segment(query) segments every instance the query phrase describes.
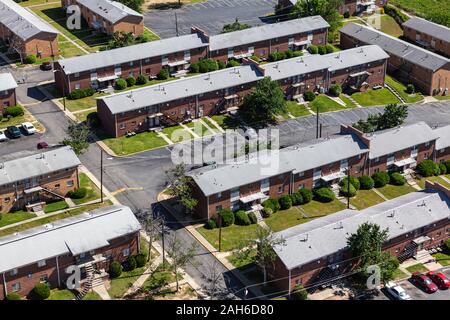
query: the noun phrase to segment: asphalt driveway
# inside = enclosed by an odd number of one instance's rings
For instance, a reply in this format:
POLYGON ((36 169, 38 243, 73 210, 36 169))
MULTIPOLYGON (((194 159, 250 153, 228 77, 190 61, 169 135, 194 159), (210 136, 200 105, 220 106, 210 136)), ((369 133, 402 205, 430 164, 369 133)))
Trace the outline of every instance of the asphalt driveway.
POLYGON ((211 34, 215 34, 220 33, 224 24, 232 23, 237 18, 242 22, 254 26, 264 24, 263 20, 266 15, 274 12, 274 8, 277 2, 276 0, 209 0, 205 2, 186 5, 176 9, 154 9, 144 14, 144 24, 155 32, 162 38, 166 38, 176 36, 175 13, 177 14, 179 35, 189 34, 191 26, 196 26, 211 34))

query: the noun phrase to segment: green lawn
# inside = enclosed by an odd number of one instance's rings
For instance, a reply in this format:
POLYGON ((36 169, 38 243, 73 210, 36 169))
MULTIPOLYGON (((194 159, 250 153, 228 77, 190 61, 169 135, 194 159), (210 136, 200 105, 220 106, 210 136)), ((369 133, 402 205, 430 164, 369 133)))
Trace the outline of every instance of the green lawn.
POLYGON ((200 122, 196 121, 197 122, 191 122, 185 125, 188 127, 193 130, 196 134, 200 136, 204 136, 214 134, 209 130, 200 122))
POLYGON ((26 220, 36 217, 36 214, 22 211, 16 211, 18 212, 11 213, 1 214, 0 225, 0 227, 4 227, 8 225, 12 224, 26 220))
POLYGON ((230 116, 222 115, 215 115, 211 117, 211 118, 218 123, 218 125, 222 127, 224 130, 229 129, 235 129, 239 127, 240 126, 240 122, 238 119, 229 117, 230 116))
POLYGON ((395 280, 404 279, 408 277, 408 275, 406 273, 399 269, 398 269, 394 271, 393 278, 395 280))
POLYGON ((121 298, 125 293, 131 286, 145 271, 146 267, 138 268, 132 271, 123 271, 120 277, 111 280, 111 286, 108 291, 109 295, 113 298, 121 298))
POLYGON ((379 30, 390 35, 395 37, 399 37, 403 35, 403 31, 401 27, 391 16, 387 15, 380 16, 378 15, 373 15, 375 16, 363 18, 365 19, 364 20, 368 22, 370 25, 379 30))
POLYGON ((419 93, 418 93, 411 95, 406 92, 406 86, 387 75, 385 80, 387 84, 394 88, 407 103, 415 103, 421 101, 424 97, 419 93))
POLYGON ((85 111, 74 114, 76 118, 77 118, 79 122, 85 122, 90 115, 95 116, 93 115, 97 115, 97 112, 94 110, 87 110, 89 111, 85 111))
POLYGON ((305 223, 312 220, 311 218, 304 218, 300 210, 296 207, 291 207, 290 209, 277 212, 273 214, 268 218, 265 219, 266 224, 275 232, 281 231, 300 224, 305 223))
POLYGON ((75 296, 73 292, 67 289, 61 289, 63 290, 57 289, 53 289, 52 291, 51 289, 50 297, 46 300, 74 300, 75 298, 75 296))
POLYGON ((437 261, 439 263, 443 266, 449 266, 450 264, 450 254, 446 254, 446 253, 439 252, 432 255, 437 261))
POLYGON ((52 0, 26 0, 18 3, 23 7, 27 7, 32 6, 45 4, 49 2, 55 2, 52 0))
POLYGON ((412 192, 416 192, 417 190, 407 184, 406 184, 402 186, 396 186, 388 184, 384 187, 376 189, 381 192, 384 196, 390 200, 404 195, 412 192))
POLYGON ((318 107, 320 113, 342 110, 346 109, 347 108, 339 104, 325 95, 320 95, 316 97, 316 98, 313 102, 309 103, 309 107, 310 107, 312 111, 316 112, 318 107))
POLYGON ((81 199, 73 199, 73 202, 77 205, 78 205, 98 199, 100 199, 100 191, 97 187, 89 178, 84 172, 79 175, 80 179, 80 188, 84 188, 88 191, 87 192, 85 197, 81 199))
POLYGON ((67 209, 69 207, 65 200, 63 200, 55 202, 46 204, 44 208, 44 212, 46 213, 50 213, 55 212, 61 210, 67 209))
MULTIPOLYGON (((239 244, 244 240, 249 240, 255 238, 255 233, 258 225, 254 224, 249 226, 243 226, 233 225, 228 227, 222 228, 222 251, 230 251, 239 247, 239 244)), ((208 230, 203 227, 200 227, 196 230, 217 249, 219 244, 219 229, 208 230)))
POLYGON ((362 92, 354 93, 351 97, 355 100, 362 106, 375 106, 391 104, 400 103, 400 101, 386 88, 375 90, 369 90, 366 92, 362 92))
POLYGON ((93 291, 88 292, 84 297, 83 300, 102 300, 102 298, 95 292, 93 291))
POLYGON ((450 100, 450 95, 448 96, 434 96, 434 98, 438 99, 436 100, 447 101, 445 100, 450 100))
MULTIPOLYGON (((97 107, 96 99, 95 98, 107 95, 103 93, 95 93, 94 95, 89 97, 74 100, 66 99, 68 98, 65 99, 66 107, 69 111, 73 112, 78 111, 89 109, 92 109, 97 107)), ((63 99, 59 99, 60 103, 63 104, 63 99)))
POLYGON ((380 203, 384 201, 384 199, 379 196, 375 191, 371 190, 358 190, 357 195, 350 200, 351 205, 355 206, 358 210, 361 210, 375 205, 380 203))
POLYGON ((346 104, 347 108, 355 108, 356 106, 353 102, 342 94, 341 94, 339 98, 346 104))
POLYGON ((0 119, 0 129, 3 129, 8 127, 9 126, 17 126, 26 121, 27 121, 26 116, 27 115, 24 115, 15 117, 9 118, 4 117, 1 121, 0 119))
POLYGON ((300 117, 307 116, 311 115, 311 114, 307 108, 306 109, 305 105, 300 105, 295 101, 287 101, 287 107, 288 111, 292 116, 296 117, 300 117))
POLYGON ((212 123, 207 117, 203 117, 202 119, 210 128, 216 132, 220 131, 216 128, 216 126, 212 124, 212 123))
POLYGON ((340 211, 346 209, 346 205, 341 202, 337 200, 335 200, 329 203, 323 203, 313 200, 310 203, 303 205, 300 206, 301 209, 303 209, 308 217, 318 217, 323 216, 340 211))
POLYGON ((417 272, 421 272, 421 273, 430 271, 421 263, 417 263, 419 264, 416 264, 406 268, 407 271, 411 273, 417 272))
POLYGON ((148 80, 146 84, 135 85, 130 87, 126 87, 126 88, 121 90, 115 89, 114 92, 117 93, 133 90, 140 89, 138 88, 146 87, 150 86, 167 82, 172 81, 178 79, 174 77, 170 77, 167 79, 161 80, 157 79, 153 79, 149 81, 148 80))
POLYGON ((430 0, 391 0, 390 3, 394 5, 416 14, 425 16, 431 13, 446 13, 450 12, 450 1, 430 0))
POLYGON ((136 135, 136 136, 128 138, 124 137, 116 138, 107 138, 102 141, 110 148, 118 155, 127 155, 166 146, 167 144, 164 139, 160 137, 154 132, 144 132, 136 135))
POLYGON ((175 143, 189 140, 194 138, 190 132, 181 126, 180 125, 176 125, 176 126, 165 127, 162 131, 167 135, 169 139, 173 141, 175 143))
POLYGON ((245 269, 254 265, 254 261, 253 260, 256 254, 256 249, 253 248, 248 255, 244 258, 240 257, 239 254, 235 253, 226 257, 229 262, 233 264, 236 268, 241 269, 245 269))
POLYGON ((423 189, 425 188, 425 184, 426 180, 439 183, 444 186, 448 188, 450 188, 450 184, 440 177, 438 176, 433 176, 431 177, 419 179, 416 179, 418 185, 423 189))

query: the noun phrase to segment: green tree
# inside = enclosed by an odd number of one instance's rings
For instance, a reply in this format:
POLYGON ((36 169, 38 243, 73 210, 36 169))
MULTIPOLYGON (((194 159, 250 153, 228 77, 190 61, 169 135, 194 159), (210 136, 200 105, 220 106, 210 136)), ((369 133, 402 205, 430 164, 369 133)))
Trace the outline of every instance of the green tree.
POLYGON ((69 125, 66 131, 67 136, 62 142, 63 145, 71 146, 74 151, 77 155, 81 155, 87 151, 89 147, 88 139, 90 134, 90 129, 86 124, 82 123, 79 124, 73 123, 69 125))
POLYGON ((176 233, 168 240, 168 246, 167 253, 171 261, 170 267, 176 278, 176 291, 179 292, 179 273, 180 269, 185 267, 188 263, 192 263, 196 251, 195 248, 195 244, 187 248, 183 247, 183 242, 176 237, 176 233))
POLYGON ((330 31, 333 32, 341 26, 343 17, 339 13, 339 7, 343 4, 343 0, 298 0, 292 9, 291 14, 292 18, 312 16, 319 15, 323 17, 330 25, 330 31))
POLYGON ((378 119, 378 123, 377 130, 381 130, 393 128, 399 126, 404 123, 408 115, 408 107, 405 105, 390 104, 385 107, 384 112, 378 119))
POLYGON ((108 50, 116 48, 124 47, 129 46, 135 43, 135 39, 134 35, 130 32, 126 33, 127 32, 115 32, 112 39, 108 42, 107 48, 108 50))
POLYGON ((372 114, 368 116, 367 120, 360 120, 356 123, 352 125, 359 130, 365 133, 368 133, 376 131, 377 129, 379 117, 380 117, 379 114, 372 114))
POLYGON ((266 77, 258 83, 256 87, 252 91, 252 92, 245 97, 242 105, 239 110, 239 111, 244 118, 252 121, 271 122, 275 120, 276 115, 287 110, 287 106, 283 91, 277 81, 273 81, 270 77, 266 77))
POLYGON ((250 28, 251 26, 247 24, 240 23, 237 17, 234 22, 230 24, 226 24, 224 25, 222 30, 221 33, 227 33, 242 30, 250 28))
POLYGON ((132 9, 138 12, 142 12, 142 5, 144 4, 144 0, 118 0, 119 2, 132 9))
POLYGON ((177 197, 180 204, 185 208, 187 213, 192 213, 198 202, 192 195, 191 184, 191 177, 186 176, 186 169, 185 164, 182 163, 177 165, 171 169, 166 171, 166 176, 168 177, 170 186, 169 186, 168 190, 171 195, 177 197))

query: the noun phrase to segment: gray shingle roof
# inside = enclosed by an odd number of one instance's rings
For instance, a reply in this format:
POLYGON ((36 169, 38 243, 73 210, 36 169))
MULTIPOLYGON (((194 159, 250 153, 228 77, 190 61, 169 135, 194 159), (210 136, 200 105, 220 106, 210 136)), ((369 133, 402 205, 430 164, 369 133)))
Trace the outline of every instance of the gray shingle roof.
POLYGON ((2 91, 17 88, 18 86, 16 82, 11 73, 1 73, 0 76, 0 91, 2 91))
POLYGON ((370 139, 370 150, 369 157, 372 159, 405 149, 413 146, 432 141, 438 138, 438 134, 433 130, 424 122, 420 122, 412 124, 374 133, 365 135, 370 139))
POLYGON ((210 37, 210 49, 211 51, 243 45, 290 35, 306 32, 308 32, 329 27, 329 24, 320 16, 311 16, 313 17, 308 17, 296 19, 278 23, 264 25, 234 32, 215 35, 210 37))
POLYGON ((357 39, 363 43, 377 45, 390 54, 400 57, 410 62, 421 66, 434 72, 439 69, 450 63, 450 59, 441 56, 407 42, 391 36, 372 28, 353 23, 350 23, 340 29, 341 33, 345 34, 357 39))
POLYGON ((442 127, 440 127, 434 130, 434 131, 438 136, 439 137, 436 142, 436 147, 435 145, 436 150, 440 150, 445 148, 450 147, 450 125, 442 127))
POLYGON ((71 147, 66 146, 66 147, 59 148, 25 157, 3 162, 0 162, 0 185, 8 184, 30 178, 51 173, 56 171, 75 167, 81 164, 80 161, 74 152, 71 147))
POLYGON ((106 105, 113 114, 139 109, 144 107, 195 95, 231 87, 242 84, 248 83, 263 78, 262 74, 253 66, 247 65, 234 68, 230 68, 200 75, 172 81, 125 92, 98 98, 99 100, 103 100, 106 105))
POLYGON ((361 211, 345 210, 280 232, 276 235, 286 240, 285 246, 279 245, 274 248, 277 254, 286 267, 290 270, 307 263, 320 259, 344 249, 347 247, 347 238, 362 224, 366 222, 377 224, 383 229, 389 228, 389 239, 393 238, 450 217, 450 200, 442 193, 429 190, 428 191, 416 192, 385 202, 361 211))
POLYGON ((324 55, 312 55, 285 60, 262 65, 261 67, 266 70, 266 76, 270 76, 273 80, 283 79, 288 77, 326 69, 332 71, 344 69, 352 66, 365 64, 389 58, 389 55, 378 46, 374 45, 369 45, 324 55))
POLYGON ((313 143, 303 144, 288 148, 283 149, 270 155, 263 156, 259 158, 254 158, 249 161, 243 161, 232 164, 208 168, 202 170, 194 171, 189 174, 206 196, 210 195, 261 180, 265 178, 292 171, 301 172, 332 163, 362 154, 368 151, 367 147, 358 139, 353 135, 339 135, 328 139, 324 139, 320 142, 314 141, 313 143))
POLYGON ((428 34, 438 39, 448 42, 450 42, 450 28, 444 26, 421 18, 416 17, 412 17, 402 25, 405 27, 408 27, 412 29, 416 30, 422 33, 428 34))
POLYGON ((58 62, 64 69, 66 74, 71 74, 114 65, 126 63, 132 61, 136 61, 159 56, 175 52, 180 52, 197 48, 209 46, 207 42, 196 33, 187 35, 149 42, 111 50, 99 52, 81 56, 60 60, 58 62))
POLYGON ((123 206, 111 206, 104 208, 95 210, 89 213, 85 213, 69 218, 57 221, 47 225, 31 229, 12 235, 0 238, 0 272, 4 272, 17 268, 65 254, 77 255, 109 245, 110 240, 139 231, 141 227, 130 208, 123 206))
POLYGON ((93 12, 102 17, 106 20, 114 24, 115 23, 121 20, 125 17, 129 16, 133 16, 142 17, 142 15, 134 10, 126 6, 119 2, 107 0, 77 0, 77 2, 91 10, 93 12))
POLYGON ((16 35, 23 40, 27 40, 42 32, 57 34, 60 33, 54 28, 40 18, 35 15, 12 0, 0 0, 0 22, 3 24, 16 35))

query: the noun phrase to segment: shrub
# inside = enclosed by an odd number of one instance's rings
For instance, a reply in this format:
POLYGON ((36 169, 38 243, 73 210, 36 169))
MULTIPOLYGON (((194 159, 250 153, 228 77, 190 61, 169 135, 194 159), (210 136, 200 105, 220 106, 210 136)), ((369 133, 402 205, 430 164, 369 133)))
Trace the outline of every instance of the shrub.
POLYGON ((389 183, 390 179, 389 174, 385 172, 378 172, 374 174, 373 173, 372 178, 374 182, 374 186, 378 188, 383 187, 389 183))
POLYGON ((4 114, 0 113, 0 121, 4 120, 3 119, 3 115, 4 114))
POLYGON ((443 163, 441 163, 439 164, 440 174, 446 174, 447 172, 447 168, 445 164, 443 163))
POLYGON ((335 195, 331 189, 327 187, 320 187, 322 188, 315 189, 314 192, 314 199, 320 202, 326 203, 331 202, 335 199, 335 195))
POLYGON ((85 197, 87 193, 87 189, 82 187, 72 191, 69 191, 67 194, 68 197, 72 199, 81 199, 85 197))
POLYGON ((6 295, 5 300, 22 300, 22 298, 19 294, 12 292, 14 293, 10 293, 6 295))
POLYGON ((215 220, 213 219, 209 219, 205 224, 205 228, 209 230, 211 230, 217 228, 217 224, 215 220))
POLYGON ((198 60, 199 72, 201 73, 205 73, 213 71, 215 71, 218 69, 218 65, 216 61, 209 59, 204 59, 199 61, 198 60))
POLYGON ((446 240, 445 240, 444 244, 446 248, 447 252, 450 252, 450 238, 446 240))
POLYGON ((350 13, 351 12, 347 11, 343 13, 345 14, 343 15, 345 19, 348 19, 350 17, 350 13))
POLYGON ((239 225, 246 226, 251 224, 251 222, 249 218, 247 213, 245 211, 241 210, 240 210, 235 213, 235 224, 239 225))
POLYGON ((318 54, 323 55, 327 53, 327 51, 326 46, 319 46, 318 49, 318 54))
POLYGON ((122 90, 126 89, 127 85, 127 82, 123 79, 119 79, 115 82, 115 86, 117 90, 122 90))
POLYGON ((357 192, 356 188, 350 182, 349 186, 346 182, 345 184, 341 186, 340 191, 341 195, 345 196, 346 197, 352 197, 356 196, 357 192))
POLYGON ((403 13, 398 9, 395 7, 391 5, 388 4, 383 7, 384 13, 394 18, 395 21, 400 25, 401 25, 409 19, 409 17, 403 13))
POLYGON ((448 161, 444 161, 443 163, 446 167, 446 173, 450 173, 450 160, 446 160, 448 161))
POLYGON ((101 124, 100 119, 97 112, 92 112, 87 115, 86 122, 90 127, 95 128, 99 128, 101 124))
POLYGON ((251 224, 257 224, 257 218, 255 213, 254 212, 250 212, 248 215, 249 221, 250 219, 251 224))
POLYGON ((369 176, 361 176, 360 178, 359 176, 360 188, 364 190, 369 190, 373 188, 374 186, 374 180, 369 176))
POLYGON ((226 68, 226 64, 222 61, 217 61, 218 69, 222 69, 226 68))
POLYGON ((122 274, 123 269, 120 263, 116 261, 114 261, 110 264, 109 269, 109 274, 112 279, 117 278, 122 274))
POLYGON ((227 63, 226 67, 228 68, 240 66, 240 63, 238 61, 234 60, 229 60, 227 63))
POLYGON ((193 73, 199 73, 199 66, 198 62, 194 62, 196 63, 192 63, 190 66, 190 72, 193 73))
POLYGON ((325 46, 326 52, 327 54, 332 53, 334 52, 334 48, 333 45, 329 44, 328 44, 326 45, 325 46))
POLYGON ((290 196, 286 195, 281 197, 280 197, 278 201, 279 201, 280 206, 282 210, 286 210, 292 207, 292 200, 290 196))
POLYGON ((310 91, 306 91, 308 92, 305 92, 304 97, 305 101, 311 102, 315 100, 316 96, 314 92, 310 91))
POLYGON ((300 285, 296 285, 293 292, 291 294, 291 299, 294 300, 307 300, 308 294, 306 290, 300 285))
POLYGON ((33 64, 37 62, 37 58, 36 55, 32 54, 33 55, 29 55, 25 57, 24 62, 26 64, 33 64))
POLYGON ((91 96, 95 94, 95 89, 91 88, 87 88, 85 89, 76 89, 71 92, 67 95, 67 98, 70 100, 75 100, 91 96))
POLYGON ((329 90, 330 95, 337 97, 339 97, 342 92, 342 88, 341 85, 337 84, 335 84, 331 86, 329 90))
POLYGON ((24 111, 22 107, 18 106, 9 106, 11 107, 7 107, 4 112, 5 115, 8 116, 14 117, 21 116, 24 114, 24 111))
POLYGON ((135 85, 136 83, 136 79, 133 77, 128 77, 126 80, 127 84, 127 87, 131 87, 135 85))
POLYGON ((33 299, 38 300, 43 300, 47 299, 50 295, 50 289, 48 285, 44 283, 40 283, 36 284, 32 291, 33 297, 33 299))
POLYGON ((300 192, 296 192, 292 194, 291 195, 292 205, 299 205, 303 204, 303 198, 300 192))
POLYGON ((405 184, 406 182, 406 178, 399 173, 397 172, 395 172, 390 175, 390 183, 397 186, 401 186, 405 184))
POLYGON ((270 208, 272 211, 272 213, 279 211, 280 207, 280 205, 277 199, 273 199, 271 198, 263 202, 263 204, 262 204, 264 208, 270 208))
POLYGON ((262 214, 264 218, 266 218, 270 217, 273 213, 273 212, 272 208, 266 207, 264 207, 262 211, 262 214))
POLYGON ((293 51, 293 57, 298 57, 303 56, 303 52, 300 50, 296 50, 298 51, 293 51))
POLYGON ((317 54, 318 52, 318 47, 315 45, 311 45, 308 47, 308 51, 312 54, 317 54))
POLYGON ((406 93, 410 94, 414 94, 415 92, 415 88, 413 84, 408 84, 406 88, 406 93))
POLYGON ((436 163, 431 160, 427 159, 429 160, 424 160, 419 163, 416 168, 416 172, 423 177, 428 177, 432 176, 436 174, 440 174, 437 172, 439 171, 439 167, 436 163))
POLYGON ((162 80, 166 80, 168 79, 170 75, 168 70, 166 68, 162 68, 158 74, 157 75, 157 79, 162 80))
POLYGON ((135 256, 136 266, 137 267, 139 268, 144 267, 147 261, 147 255, 142 253, 135 256))
MULTIPOLYGON (((350 179, 350 184, 352 184, 356 190, 356 191, 360 189, 360 183, 358 178, 356 177, 351 176, 350 179)), ((340 183, 341 186, 346 186, 348 183, 348 177, 344 177, 344 178, 340 183)))
POLYGON ((136 260, 134 256, 129 256, 126 261, 125 263, 126 271, 132 271, 137 268, 136 267, 137 265, 136 260))
POLYGON ((303 200, 302 204, 306 204, 310 202, 312 200, 313 196, 313 194, 311 190, 304 188, 303 188, 299 190, 300 195, 302 196, 302 200, 303 200))
POLYGON ((235 218, 233 212, 229 209, 223 209, 219 212, 219 216, 220 218, 222 223, 221 225, 222 227, 226 227, 230 226, 235 223, 235 218))
POLYGON ((147 83, 148 82, 147 77, 141 74, 142 75, 139 75, 136 79, 136 84, 139 85, 143 85, 147 83))

